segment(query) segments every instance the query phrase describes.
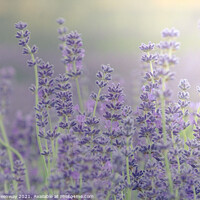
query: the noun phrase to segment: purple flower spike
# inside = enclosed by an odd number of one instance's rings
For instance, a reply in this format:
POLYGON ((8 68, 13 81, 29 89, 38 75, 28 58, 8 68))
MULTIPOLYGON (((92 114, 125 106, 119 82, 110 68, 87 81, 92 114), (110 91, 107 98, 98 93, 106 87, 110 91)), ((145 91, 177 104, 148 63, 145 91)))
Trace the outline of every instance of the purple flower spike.
POLYGON ((155 44, 153 43, 151 43, 151 41, 147 44, 149 45, 147 45, 143 43, 141 45, 139 48, 144 52, 148 52, 154 49, 155 44))
POLYGON ((157 55, 149 54, 151 55, 143 55, 141 59, 142 61, 148 63, 152 61, 156 61, 157 57, 157 55))
POLYGON ((20 29, 18 30, 22 30, 26 28, 27 26, 28 25, 24 22, 21 21, 15 24, 15 28, 20 29))
POLYGON ((174 28, 170 29, 167 28, 163 30, 162 33, 162 37, 165 38, 172 38, 180 36, 179 35, 179 31, 174 28))
POLYGON ((183 90, 185 91, 189 89, 191 87, 187 79, 181 79, 179 84, 178 87, 183 90))

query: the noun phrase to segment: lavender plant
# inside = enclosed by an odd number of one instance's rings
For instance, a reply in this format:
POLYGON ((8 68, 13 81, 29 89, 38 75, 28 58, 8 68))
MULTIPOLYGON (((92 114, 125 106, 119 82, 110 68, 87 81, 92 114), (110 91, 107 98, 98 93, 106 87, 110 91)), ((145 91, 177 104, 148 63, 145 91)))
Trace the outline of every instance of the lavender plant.
POLYGON ((35 56, 38 50, 37 45, 30 46, 30 33, 25 22, 18 22, 15 26, 18 30, 16 35, 23 50, 23 54, 28 55, 31 59, 26 62, 30 68, 34 68, 35 82, 30 88, 35 97, 35 105, 29 114, 23 115, 21 111, 17 112, 12 127, 8 125, 9 100, 11 91, 11 83, 14 73, 13 69, 8 67, 0 69, 0 163, 1 183, 0 188, 1 194, 27 195, 23 198, 36 198, 36 195, 51 195, 56 198, 62 195, 72 195, 63 199, 83 199, 92 198, 100 200, 165 199, 200 199, 200 180, 199 173, 200 169, 199 118, 199 107, 192 121, 189 123, 190 111, 189 91, 190 85, 187 79, 180 80, 178 98, 178 102, 172 98, 168 82, 174 79, 174 74, 171 70, 178 62, 175 53, 180 45, 176 40, 180 33, 175 28, 163 30, 162 35, 163 40, 157 44, 151 43, 141 45, 139 49, 143 52, 142 59, 144 67, 140 98, 141 101, 136 110, 132 110, 131 106, 126 104, 126 97, 120 84, 112 82, 113 68, 108 65, 102 65, 96 76, 97 92, 92 92, 88 99, 83 99, 79 83, 84 71, 82 60, 85 54, 81 37, 77 31, 68 32, 62 17, 56 20, 60 26, 58 30, 62 60, 64 64, 63 74, 54 75, 54 66, 35 56))

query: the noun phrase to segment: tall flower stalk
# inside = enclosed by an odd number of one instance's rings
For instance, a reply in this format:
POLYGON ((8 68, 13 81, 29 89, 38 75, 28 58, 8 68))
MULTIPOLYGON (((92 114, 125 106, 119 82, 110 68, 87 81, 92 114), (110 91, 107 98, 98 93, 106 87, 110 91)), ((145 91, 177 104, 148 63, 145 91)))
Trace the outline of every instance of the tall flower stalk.
MULTIPOLYGON (((166 113, 165 115, 166 109, 166 105, 165 98, 167 93, 166 88, 166 80, 170 80, 170 74, 169 69, 170 71, 170 66, 177 63, 177 62, 176 58, 172 55, 172 51, 176 51, 179 47, 179 43, 177 43, 172 39, 179 36, 179 32, 177 30, 173 29, 164 29, 162 33, 162 37, 167 40, 166 41, 162 41, 157 45, 161 52, 158 59, 158 65, 163 68, 161 68, 162 78, 161 80, 162 84, 161 89, 162 87, 161 102, 162 122, 163 133, 164 145, 167 145, 167 139, 166 120, 166 113)), ((166 171, 168 178, 170 190, 171 194, 174 194, 174 191, 172 178, 168 156, 168 150, 165 150, 164 153, 166 169, 166 171)))
POLYGON ((61 26, 58 30, 59 36, 59 40, 62 41, 62 44, 60 44, 60 51, 61 49, 63 55, 63 59, 62 60, 65 66, 66 72, 69 77, 75 79, 76 86, 79 103, 81 113, 82 112, 83 114, 84 110, 83 101, 80 88, 79 81, 79 77, 81 74, 82 65, 82 61, 84 56, 84 50, 82 47, 83 45, 82 40, 79 33, 76 31, 66 34, 67 30, 67 28, 63 26, 64 22, 64 20, 63 18, 59 18, 57 21, 60 26, 61 26))
MULTIPOLYGON (((34 67, 35 79, 35 85, 34 89, 35 97, 35 106, 37 106, 39 102, 38 93, 39 84, 38 81, 38 69, 37 60, 36 60, 34 55, 37 51, 37 48, 34 44, 31 48, 29 45, 30 33, 27 29, 26 30, 27 24, 23 22, 19 22, 15 24, 15 27, 20 30, 17 33, 16 38, 20 39, 19 40, 19 45, 23 47, 23 54, 27 54, 31 56, 31 60, 28 61, 28 66, 30 67, 34 67)), ((39 136, 39 128, 36 123, 36 134, 39 150, 41 154, 43 152, 42 147, 41 140, 39 136)), ((46 162, 44 156, 41 155, 41 157, 44 169, 44 176, 46 184, 47 184, 47 167, 46 162)), ((37 115, 37 110, 36 113, 37 115)))

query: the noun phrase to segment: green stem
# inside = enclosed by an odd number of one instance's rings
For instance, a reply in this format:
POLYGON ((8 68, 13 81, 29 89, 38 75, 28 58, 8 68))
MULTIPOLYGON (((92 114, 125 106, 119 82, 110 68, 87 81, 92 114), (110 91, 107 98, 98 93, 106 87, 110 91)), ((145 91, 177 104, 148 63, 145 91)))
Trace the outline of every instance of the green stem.
MULTIPOLYGON (((151 140, 149 136, 149 134, 146 138, 146 141, 147 145, 150 145, 150 149, 149 154, 150 161, 152 161, 151 148, 151 140)), ((147 127, 147 122, 145 120, 145 124, 147 127)), ((147 112, 145 111, 144 115, 145 114, 146 117, 147 112)))
POLYGON ((8 194, 8 190, 7 181, 6 179, 4 182, 4 190, 5 194, 8 194))
MULTIPOLYGON (((197 110, 197 114, 199 114, 200 112, 200 105, 197 110)), ((195 115, 195 121, 197 124, 198 119, 197 115, 196 117, 195 115)))
MULTIPOLYGON (((99 88, 99 89, 95 103, 94 109, 93 112, 93 117, 95 117, 97 105, 99 101, 99 99, 101 92, 102 88, 99 88)), ((103 74, 103 76, 102 80, 104 80, 105 76, 105 74, 103 74)), ((92 134, 91 140, 93 141, 93 136, 92 134)), ((93 131, 93 128, 92 129, 93 131)), ((93 144, 92 145, 93 147, 93 144)), ((112 153, 111 152, 111 154, 112 154, 112 153)), ((111 156, 112 158, 112 155, 111 156)))
POLYGON ((55 155, 55 147, 54 140, 55 139, 51 140, 52 151, 53 155, 52 162, 52 167, 55 166, 55 158, 56 160, 55 155))
MULTIPOLYGON (((50 159, 48 155, 48 159, 47 170, 47 177, 49 177, 50 171, 50 159)), ((45 141, 46 152, 49 152, 48 143, 46 138, 45 141)), ((46 130, 44 126, 43 129, 44 134, 46 134, 46 130)), ((43 121, 43 117, 42 115, 42 119, 43 121)))
POLYGON ((151 141, 149 135, 148 137, 147 135, 146 140, 147 145, 150 145, 149 155, 150 161, 152 161, 151 148, 151 141))
MULTIPOLYGON (((12 154, 9 148, 10 145, 9 142, 5 129, 3 121, 3 117, 4 116, 0 115, 0 127, 4 141, 3 144, 4 142, 6 146, 9 159, 11 171, 13 174, 14 169, 14 165, 13 158, 12 154)), ((13 182, 14 189, 16 193, 16 194, 18 193, 17 184, 17 183, 14 179, 13 182)))
POLYGON ((121 193, 122 200, 124 200, 123 195, 124 197, 124 194, 122 190, 121 193))
MULTIPOLYGON (((127 155, 126 160, 126 164, 127 178, 128 183, 130 186, 130 179, 129 166, 129 159, 127 155)), ((129 187, 127 190, 128 196, 128 200, 130 199, 131 200, 131 191, 129 187)), ((128 151, 128 147, 129 139, 127 136, 126 146, 127 144, 127 149, 128 151)))
POLYGON ((108 193, 106 197, 106 200, 109 200, 110 195, 110 191, 108 191, 108 193))
MULTIPOLYGON (((7 180, 4 180, 4 193, 7 194, 8 194, 8 184, 7 180)), ((4 172, 1 168, 1 174, 4 174, 4 172)))
MULTIPOLYGON (((173 194, 173 184, 171 174, 169 162, 168 157, 168 152, 166 149, 164 152, 164 158, 165 162, 166 172, 168 179, 170 191, 171 194, 173 194)), ((167 143, 166 125, 165 110, 165 102, 164 95, 162 95, 161 100, 162 116, 162 121, 163 133, 164 145, 168 144, 167 143)), ((165 83, 163 79, 162 84, 162 88, 164 93, 165 87, 165 83)))
POLYGON ((179 156, 178 155, 176 156, 178 167, 178 172, 180 175, 180 165, 179 156))
MULTIPOLYGON (((98 104, 100 95, 102 88, 99 88, 98 95, 97 93, 97 98, 95 104, 93 112, 93 117, 95 117, 95 116, 97 105, 98 104)), ((106 75, 104 72, 102 79, 103 80, 105 80, 105 75, 106 75)))
POLYGON ((179 196, 178 187, 175 192, 175 200, 179 200, 179 196))
POLYGON ((80 181, 79 179, 80 187, 80 192, 82 189, 82 173, 80 173, 80 181))
POLYGON ((196 195, 195 186, 193 184, 193 188, 194 200, 196 200, 196 195))
POLYGON ((93 113, 93 117, 95 117, 96 110, 99 99, 102 88, 99 88, 98 94, 97 97, 94 108, 93 113))
MULTIPOLYGON (((48 178, 51 170, 50 167, 50 157, 48 155, 48 163, 47 168, 48 166, 47 171, 47 176, 48 178)), ((45 138, 45 143, 46 151, 49 152, 48 144, 46 139, 45 138)))
MULTIPOLYGON (((150 70, 152 74, 152 83, 155 83, 153 76, 153 66, 152 61, 149 62, 150 66, 150 70)), ((150 53, 148 51, 148 56, 150 56, 150 53)))
POLYGON ((50 115, 49 110, 47 107, 48 120, 51 133, 52 132, 53 132, 52 124, 50 115))
MULTIPOLYGON (((83 106, 81 94, 79 84, 77 76, 75 79, 77 90, 77 91, 79 102, 80 109, 83 114, 84 111, 84 107, 83 106)), ((73 62, 73 68, 76 74, 76 70, 77 71, 75 62, 73 62)))
MULTIPOLYGON (((51 140, 52 152, 53 156, 52 157, 52 168, 55 167, 56 163, 56 158, 57 154, 56 156, 55 145, 54 140, 51 140)), ((53 132, 52 123, 50 113, 48 108, 47 107, 48 120, 51 133, 53 132)))
POLYGON ((25 169, 25 174, 26 186, 29 192, 30 190, 30 185, 28 173, 27 168, 25 164, 24 160, 20 153, 15 149, 12 147, 8 145, 10 144, 6 144, 1 138, 0 140, 0 144, 4 146, 15 154, 24 165, 25 169))
MULTIPOLYGON (((184 149, 188 150, 188 146, 186 145, 187 139, 187 137, 185 129, 183 130, 184 144, 184 149)), ((182 110, 183 114, 183 119, 185 123, 185 118, 184 113, 185 115, 185 109, 183 108, 182 110)))
MULTIPOLYGON (((58 151, 58 138, 56 138, 55 143, 55 153, 57 159, 58 151)), ((58 128, 58 133, 62 132, 61 131, 60 125, 58 128)), ((59 120, 59 125, 61 121, 62 123, 62 117, 60 117, 59 120)))
MULTIPOLYGON (((94 108, 93 113, 93 117, 95 117, 96 110, 99 99, 102 88, 99 88, 98 94, 97 97, 94 108)), ((93 134, 91 137, 91 141, 93 141, 93 134)), ((92 146, 93 148, 93 143, 92 146)), ((93 128, 92 129, 93 131, 93 128)))
MULTIPOLYGON (((179 156, 177 154, 176 156, 178 167, 178 174, 180 174, 180 165, 179 156)), ((171 131, 171 135, 174 148, 175 150, 175 146, 176 147, 174 138, 173 131, 171 131)))
POLYGON ((70 130, 69 125, 69 121, 68 116, 65 116, 65 121, 66 121, 68 125, 67 131, 68 135, 70 130))
MULTIPOLYGON (((39 128, 36 123, 35 126, 36 124, 36 133, 38 145, 40 153, 41 156, 44 169, 45 184, 46 182, 47 184, 47 167, 46 162, 44 156, 41 155, 42 151, 43 151, 42 149, 41 140, 39 136, 39 128)), ((37 106, 39 102, 38 91, 39 86, 38 79, 38 68, 37 64, 34 65, 35 81, 35 106, 37 106)), ((31 54, 31 48, 26 43, 26 47, 29 51, 33 62, 36 63, 35 57, 34 56, 32 52, 31 54)), ((36 113, 38 112, 37 110, 36 113)))
MULTIPOLYGON (((111 128, 110 132, 112 132, 112 127, 113 129, 112 125, 113 121, 113 117, 111 120, 111 128)), ((112 150, 110 153, 111 162, 112 164, 112 150)), ((111 115, 112 117, 114 113, 114 110, 112 110, 111 115)), ((111 147, 113 143, 112 138, 109 138, 112 140, 110 140, 111 142, 111 147)), ((113 172, 114 168, 113 170, 112 168, 112 174, 113 172)), ((115 103, 115 102, 114 101, 114 103, 115 103)))

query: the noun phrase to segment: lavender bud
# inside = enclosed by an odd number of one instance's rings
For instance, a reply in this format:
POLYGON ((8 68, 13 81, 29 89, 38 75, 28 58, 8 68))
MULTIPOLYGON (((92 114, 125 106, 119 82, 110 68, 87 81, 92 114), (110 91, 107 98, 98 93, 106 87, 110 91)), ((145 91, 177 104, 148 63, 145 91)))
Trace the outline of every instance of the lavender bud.
POLYGON ((15 24, 15 28, 16 28, 20 30, 22 30, 26 28, 27 26, 27 24, 23 22, 19 21, 21 22, 19 22, 15 24))
POLYGON ((179 31, 174 28, 170 29, 167 28, 163 30, 162 33, 162 37, 165 38, 174 38, 179 36, 179 31))
POLYGON ((178 87, 184 91, 188 90, 191 86, 190 85, 187 79, 181 79, 179 84, 178 87))
POLYGON ((155 44, 150 42, 149 41, 148 45, 147 45, 143 43, 141 45, 139 48, 144 52, 149 52, 154 49, 155 44))
POLYGON ((62 25, 65 21, 65 19, 63 18, 59 18, 55 21, 60 25, 62 25))

